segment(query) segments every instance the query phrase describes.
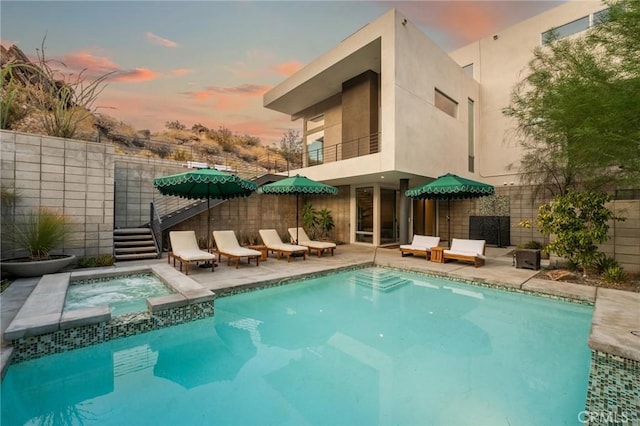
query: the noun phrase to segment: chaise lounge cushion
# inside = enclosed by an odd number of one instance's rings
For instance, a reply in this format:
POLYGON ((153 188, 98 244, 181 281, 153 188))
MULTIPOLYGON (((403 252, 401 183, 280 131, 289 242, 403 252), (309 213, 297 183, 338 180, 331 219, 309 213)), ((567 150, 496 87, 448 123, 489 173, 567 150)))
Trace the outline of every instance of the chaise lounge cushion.
POLYGON ((213 236, 216 246, 216 250, 220 256, 225 256, 236 259, 236 268, 238 268, 239 258, 246 257, 250 260, 252 258, 256 259, 256 265, 259 266, 259 259, 261 255, 260 251, 255 250, 240 246, 233 230, 226 230, 224 231, 213 231, 213 236))
POLYGON ((269 250, 276 253, 279 259, 282 253, 286 256, 288 261, 290 261, 291 254, 301 253, 305 259, 308 248, 304 246, 283 243, 279 235, 275 229, 264 229, 259 231, 260 236, 264 244, 267 248, 269 250))
POLYGON ((186 265, 186 273, 188 276, 189 266, 189 262, 211 261, 215 261, 216 256, 199 248, 195 234, 195 231, 189 230, 191 231, 170 231, 169 236, 172 250, 168 260, 174 259, 174 264, 176 259, 180 261, 181 267, 184 262, 186 265))
POLYGON ((308 235, 302 227, 298 227, 296 232, 296 227, 287 229, 293 242, 298 239, 298 245, 309 247, 309 250, 316 250, 319 258, 324 251, 330 251, 332 256, 336 247, 336 243, 328 242, 311 240, 308 235))
POLYGON ((443 256, 444 260, 450 259, 455 260, 468 261, 473 262, 476 267, 484 265, 486 241, 484 240, 456 239, 457 238, 452 238, 451 247, 443 251, 443 256))
POLYGON ((440 237, 432 236, 427 236, 415 234, 411 244, 400 245, 400 250, 403 257, 406 253, 417 254, 423 254, 429 257, 431 247, 437 247, 440 242, 440 237))

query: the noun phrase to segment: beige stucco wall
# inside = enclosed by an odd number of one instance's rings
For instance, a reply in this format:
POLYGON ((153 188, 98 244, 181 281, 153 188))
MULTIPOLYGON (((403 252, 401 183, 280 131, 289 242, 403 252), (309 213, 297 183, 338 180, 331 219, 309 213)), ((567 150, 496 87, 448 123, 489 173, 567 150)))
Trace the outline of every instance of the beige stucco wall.
POLYGON ((496 32, 497 40, 491 35, 450 53, 450 57, 461 66, 473 64, 475 80, 479 81, 483 95, 479 98, 478 123, 484 123, 477 135, 477 169, 482 180, 493 185, 501 185, 505 182, 518 181, 516 173, 507 171, 506 166, 517 161, 521 156, 521 149, 516 142, 513 131, 515 124, 502 114, 502 110, 509 105, 511 92, 516 83, 524 78, 527 65, 533 55, 533 49, 540 45, 542 32, 567 23, 605 8, 601 1, 581 0, 566 3, 501 31, 496 32))
MULTIPOLYGON (((80 256, 96 256, 100 254, 111 254, 113 250, 113 235, 114 151, 111 145, 5 131, 0 131, 1 149, 1 182, 3 190, 17 193, 18 197, 13 207, 3 210, 3 227, 10 220, 21 221, 27 213, 41 207, 47 207, 68 216, 70 220, 72 231, 64 242, 62 249, 51 254, 74 254, 80 256)), ((24 255, 17 251, 2 238, 2 258, 24 255)))

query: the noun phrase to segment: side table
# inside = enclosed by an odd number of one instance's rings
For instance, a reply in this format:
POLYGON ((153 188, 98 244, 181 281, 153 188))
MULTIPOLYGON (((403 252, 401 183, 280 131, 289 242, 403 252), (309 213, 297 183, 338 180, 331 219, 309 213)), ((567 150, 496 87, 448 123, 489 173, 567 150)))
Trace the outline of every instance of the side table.
POLYGON ((437 263, 443 263, 444 261, 443 256, 443 252, 445 249, 445 247, 437 246, 438 247, 433 247, 429 250, 431 250, 431 261, 437 263))
POLYGON ((267 261, 268 259, 268 250, 266 246, 264 245, 249 245, 247 248, 260 251, 261 253, 260 261, 267 261))

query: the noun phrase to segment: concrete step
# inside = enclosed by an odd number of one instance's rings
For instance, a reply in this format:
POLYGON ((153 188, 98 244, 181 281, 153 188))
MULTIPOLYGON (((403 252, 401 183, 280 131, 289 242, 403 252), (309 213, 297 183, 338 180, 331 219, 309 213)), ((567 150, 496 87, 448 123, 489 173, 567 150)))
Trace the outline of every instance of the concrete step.
POLYGON ((115 255, 115 257, 116 261, 123 260, 135 260, 152 259, 156 259, 157 255, 154 253, 138 253, 136 254, 131 254, 115 255))
POLYGON ((123 228, 119 229, 114 229, 113 234, 114 232, 114 236, 117 235, 139 234, 150 234, 151 232, 150 228, 123 228))
POLYGON ((117 248, 114 250, 116 254, 127 253, 141 253, 152 252, 157 254, 155 245, 150 246, 131 247, 125 248, 117 248))
POLYGON ((135 240, 129 240, 121 241, 115 238, 114 243, 114 247, 125 247, 148 246, 152 246, 155 244, 154 243, 153 239, 135 240))

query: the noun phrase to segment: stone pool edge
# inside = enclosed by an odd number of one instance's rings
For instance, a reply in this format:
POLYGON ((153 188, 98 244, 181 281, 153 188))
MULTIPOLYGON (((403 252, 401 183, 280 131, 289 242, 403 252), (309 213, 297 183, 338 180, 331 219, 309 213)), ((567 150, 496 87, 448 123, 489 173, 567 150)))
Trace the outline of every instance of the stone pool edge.
POLYGON ((3 349, 2 378, 11 363, 23 361, 99 343, 190 321, 213 315, 215 293, 205 288, 195 281, 167 265, 152 265, 127 267, 104 271, 97 270, 69 272, 42 276, 29 296, 4 333, 4 339, 11 342, 12 347, 3 349), (138 273, 153 273, 166 285, 173 290, 173 294, 146 299, 149 311, 112 318, 109 308, 105 306, 67 312, 63 312, 67 288, 73 280, 85 280, 95 278, 106 278, 138 273))

